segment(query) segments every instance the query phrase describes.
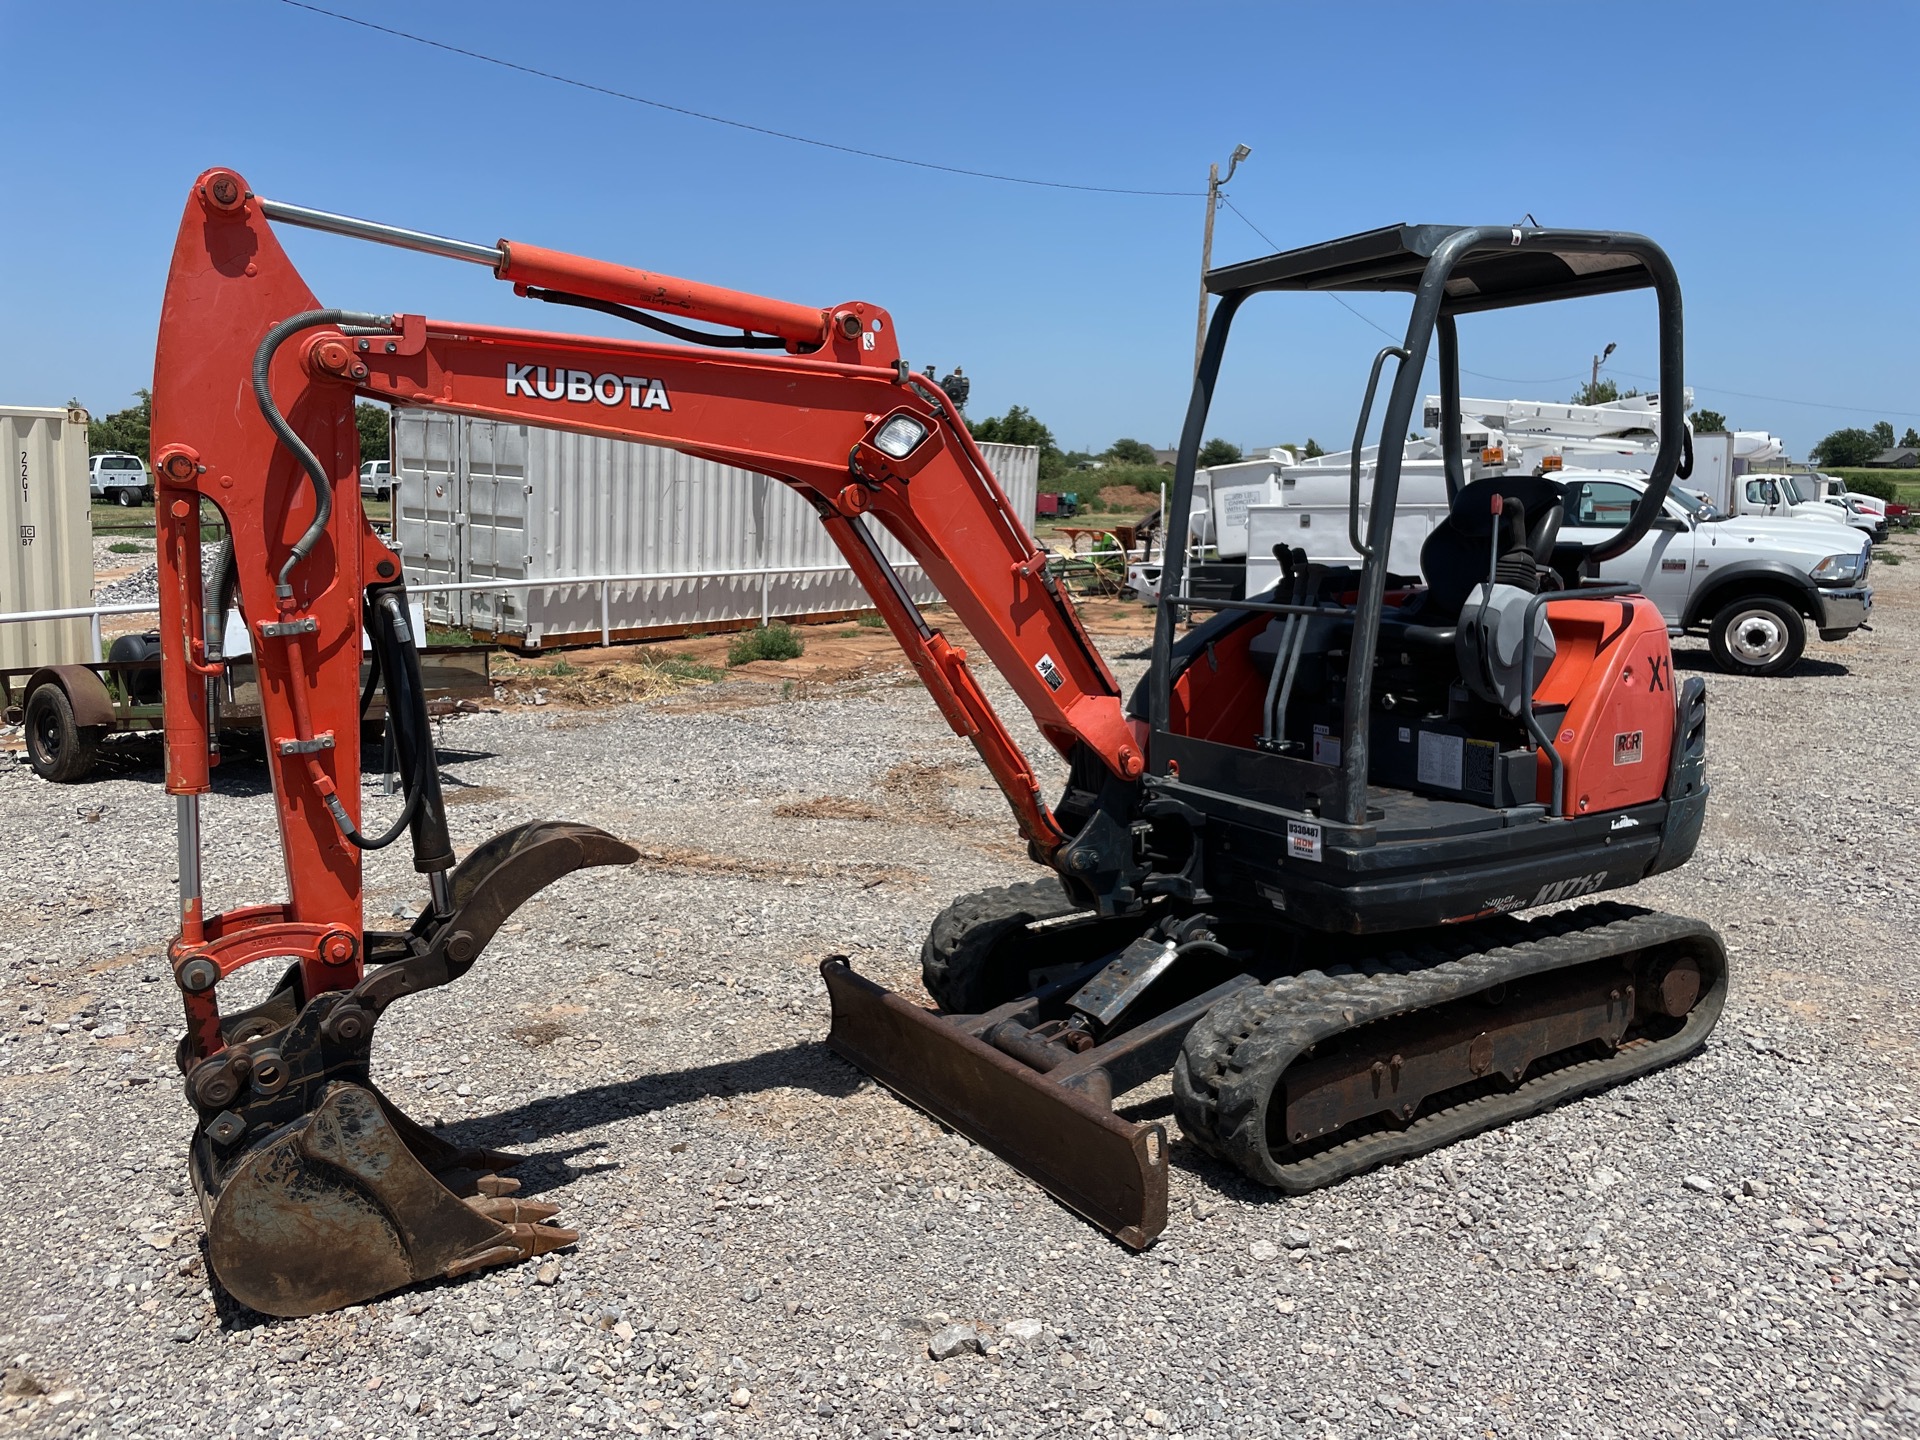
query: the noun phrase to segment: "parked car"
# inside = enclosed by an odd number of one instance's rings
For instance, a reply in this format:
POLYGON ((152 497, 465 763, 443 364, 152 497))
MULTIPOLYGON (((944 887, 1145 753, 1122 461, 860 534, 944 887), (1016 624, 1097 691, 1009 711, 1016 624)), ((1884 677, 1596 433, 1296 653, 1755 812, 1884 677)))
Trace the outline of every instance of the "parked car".
POLYGON ((153 481, 144 461, 139 456, 123 453, 104 453, 91 456, 89 468, 89 491, 94 500, 111 499, 124 506, 133 506, 154 499, 153 481))
MULTIPOLYGON (((1809 624, 1824 642, 1843 639, 1868 621, 1873 595, 1866 582, 1872 558, 1869 538, 1829 520, 1725 516, 1702 494, 1676 484, 1649 532, 1628 552, 1601 565, 1601 580, 1637 583, 1661 611, 1672 633, 1706 634, 1716 665, 1729 673, 1771 677, 1792 668, 1804 652, 1809 624)), ((1586 471, 1561 475, 1566 505, 1560 540, 1594 546, 1624 524, 1647 480, 1636 473, 1586 471)))
POLYGON ((360 489, 362 496, 384 501, 390 499, 393 486, 392 466, 390 460, 366 460, 360 468, 360 489))

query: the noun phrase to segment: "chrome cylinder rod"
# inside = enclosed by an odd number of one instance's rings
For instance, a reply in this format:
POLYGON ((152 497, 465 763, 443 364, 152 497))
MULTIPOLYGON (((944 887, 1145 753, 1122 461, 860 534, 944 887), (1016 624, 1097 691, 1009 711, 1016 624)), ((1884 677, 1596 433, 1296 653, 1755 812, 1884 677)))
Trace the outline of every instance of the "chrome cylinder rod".
POLYGON ((497 270, 505 261, 505 250, 497 245, 484 245, 268 199, 257 196, 262 215, 274 221, 348 237, 487 266, 497 270))
POLYGON ((176 797, 179 889, 179 908, 183 917, 197 910, 202 897, 199 798, 196 794, 183 794, 176 797))

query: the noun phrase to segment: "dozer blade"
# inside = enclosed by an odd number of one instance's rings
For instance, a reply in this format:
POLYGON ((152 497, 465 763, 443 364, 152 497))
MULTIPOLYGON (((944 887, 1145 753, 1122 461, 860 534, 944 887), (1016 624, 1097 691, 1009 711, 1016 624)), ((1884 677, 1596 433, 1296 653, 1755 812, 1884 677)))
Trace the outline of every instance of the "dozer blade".
POLYGON ((1131 1248, 1144 1250, 1166 1226, 1168 1199, 1168 1148, 1164 1128, 1155 1123, 1128 1123, 1098 1096, 1054 1081, 952 1023, 854 973, 843 957, 832 957, 821 965, 833 1012, 828 1044, 833 1050, 910 1103, 994 1152, 1072 1209, 1131 1248))
POLYGON ((358 1303, 415 1283, 518 1260, 574 1243, 577 1233, 538 1223, 553 1213, 551 1207, 507 1200, 497 1193, 513 1182, 486 1185, 497 1194, 462 1200, 450 1186, 466 1190, 518 1158, 493 1152, 455 1150, 408 1121, 371 1087, 337 1081, 327 1087, 317 1108, 223 1163, 205 1135, 196 1142, 193 1165, 206 1221, 209 1261, 225 1288, 239 1301, 269 1315, 305 1316, 358 1303))

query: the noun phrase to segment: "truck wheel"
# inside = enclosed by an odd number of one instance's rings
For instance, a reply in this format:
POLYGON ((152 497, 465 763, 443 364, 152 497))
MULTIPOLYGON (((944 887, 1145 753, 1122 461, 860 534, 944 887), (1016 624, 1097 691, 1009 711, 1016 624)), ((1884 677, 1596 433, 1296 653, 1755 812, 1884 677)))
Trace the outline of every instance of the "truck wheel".
POLYGON ((1755 596, 1734 600, 1717 613, 1710 627, 1710 650, 1717 665, 1726 673, 1759 677, 1774 676, 1789 670, 1802 656, 1806 640, 1803 618, 1789 603, 1767 596, 1755 596))
POLYGON ((90 772, 95 758, 96 742, 92 735, 85 735, 77 725, 68 696, 57 683, 44 683, 35 689, 27 699, 24 716, 25 737, 31 766, 42 779, 55 783, 70 783, 82 779, 90 772))
POLYGON ((116 502, 123 507, 132 507, 140 504, 140 491, 136 489, 123 487, 115 491, 116 502))

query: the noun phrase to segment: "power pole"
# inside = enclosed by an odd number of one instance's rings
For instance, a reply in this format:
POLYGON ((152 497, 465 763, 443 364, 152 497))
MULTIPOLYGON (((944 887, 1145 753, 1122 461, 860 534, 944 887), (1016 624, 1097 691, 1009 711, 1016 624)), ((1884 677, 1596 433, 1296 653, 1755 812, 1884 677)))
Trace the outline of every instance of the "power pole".
POLYGON ((1239 163, 1251 154, 1250 147, 1238 143, 1231 155, 1227 174, 1223 181, 1216 163, 1210 166, 1204 233, 1194 368, 1197 376, 1203 354, 1208 320, 1208 295, 1204 278, 1211 267, 1211 256, 1216 208, 1222 184, 1230 181, 1239 163))
POLYGON ((1597 393, 1599 369, 1607 357, 1611 355, 1617 347, 1616 343, 1610 342, 1602 353, 1593 357, 1591 379, 1588 391, 1588 402, 1593 404, 1593 397, 1597 393))

